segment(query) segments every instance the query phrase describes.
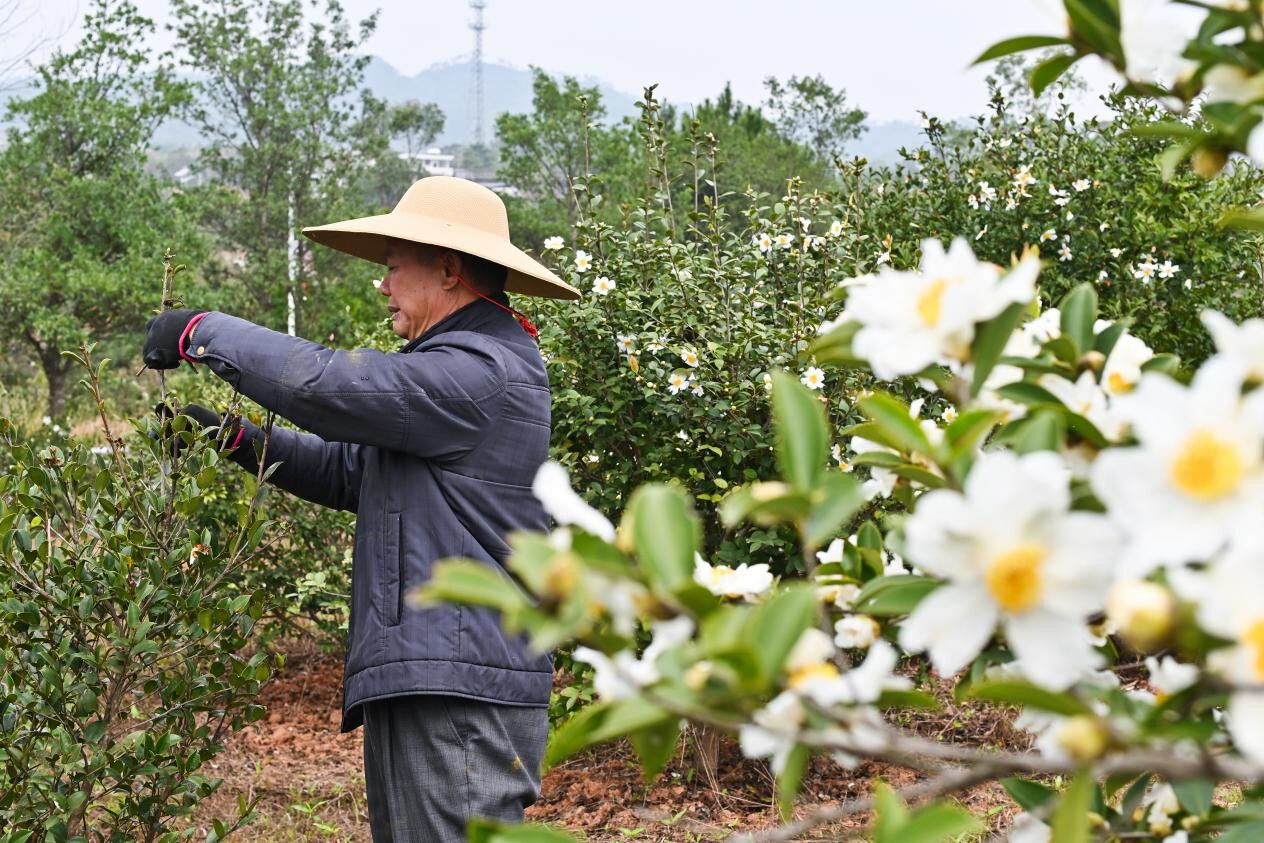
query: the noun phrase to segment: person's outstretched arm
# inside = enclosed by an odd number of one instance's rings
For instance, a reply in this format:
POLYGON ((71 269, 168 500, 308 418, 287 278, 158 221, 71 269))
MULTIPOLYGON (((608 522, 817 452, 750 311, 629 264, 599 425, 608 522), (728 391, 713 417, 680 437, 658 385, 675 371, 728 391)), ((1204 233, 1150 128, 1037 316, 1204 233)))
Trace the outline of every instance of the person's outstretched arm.
MULTIPOLYGON (((404 354, 386 353, 368 349, 335 350, 214 311, 200 317, 184 350, 187 358, 205 364, 251 399, 326 441, 369 445, 435 459, 460 456, 475 446, 504 405, 505 369, 498 352, 487 344, 456 336, 437 348, 404 354)), ((288 441, 280 445, 278 459, 288 449, 301 447, 288 441)))

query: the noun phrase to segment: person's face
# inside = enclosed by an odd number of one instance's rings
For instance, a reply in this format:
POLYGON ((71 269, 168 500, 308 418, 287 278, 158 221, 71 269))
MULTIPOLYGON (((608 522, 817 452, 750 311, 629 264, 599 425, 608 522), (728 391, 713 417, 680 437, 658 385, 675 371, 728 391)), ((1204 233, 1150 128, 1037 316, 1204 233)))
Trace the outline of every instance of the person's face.
POLYGON ((386 251, 387 270, 379 285, 379 292, 388 298, 387 309, 391 312, 392 330, 396 335, 408 341, 415 339, 450 312, 451 284, 446 282, 441 262, 437 260, 426 260, 418 250, 406 244, 392 244, 386 251))

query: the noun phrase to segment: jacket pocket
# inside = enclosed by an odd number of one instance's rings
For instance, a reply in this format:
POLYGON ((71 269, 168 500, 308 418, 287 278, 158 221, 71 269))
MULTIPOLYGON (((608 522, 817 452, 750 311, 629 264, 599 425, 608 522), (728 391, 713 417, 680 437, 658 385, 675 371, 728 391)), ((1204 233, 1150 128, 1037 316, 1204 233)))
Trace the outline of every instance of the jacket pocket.
POLYGON ((401 532, 401 513, 385 513, 383 531, 381 606, 385 626, 395 626, 399 624, 403 597, 403 571, 400 536, 401 532))

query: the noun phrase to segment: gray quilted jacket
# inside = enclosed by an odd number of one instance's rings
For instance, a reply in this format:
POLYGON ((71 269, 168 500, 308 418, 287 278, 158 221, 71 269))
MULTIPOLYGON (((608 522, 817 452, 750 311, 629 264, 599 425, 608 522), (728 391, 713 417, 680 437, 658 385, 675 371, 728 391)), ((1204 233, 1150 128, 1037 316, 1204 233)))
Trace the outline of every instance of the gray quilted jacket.
MULTIPOLYGON (((408 694, 441 694, 526 706, 547 706, 552 680, 551 656, 532 653, 521 638, 503 633, 497 612, 448 604, 416 610, 405 604, 406 591, 427 581, 436 561, 449 557, 471 557, 503 572, 511 530, 545 530, 548 519, 530 489, 537 468, 546 460, 550 433, 550 387, 538 347, 511 315, 480 299, 456 312, 395 354, 368 350, 334 350, 213 311, 197 325, 189 352, 250 398, 310 433, 274 427, 267 462, 281 462, 270 482, 309 501, 357 513, 343 708, 343 732, 361 724, 360 703, 408 694)), ((255 462, 245 441, 233 458, 247 466, 255 462)), ((247 423, 245 435, 250 443, 262 441, 262 430, 247 423)), ((505 588, 517 587, 506 574, 505 588)))

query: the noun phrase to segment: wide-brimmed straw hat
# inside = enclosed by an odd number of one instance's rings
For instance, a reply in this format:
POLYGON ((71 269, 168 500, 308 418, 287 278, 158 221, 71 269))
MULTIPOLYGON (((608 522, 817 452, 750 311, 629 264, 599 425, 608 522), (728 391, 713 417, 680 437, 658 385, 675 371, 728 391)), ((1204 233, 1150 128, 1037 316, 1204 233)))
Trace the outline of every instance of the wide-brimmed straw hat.
POLYGON ((432 176, 417 180, 389 213, 302 229, 304 234, 317 243, 378 264, 386 264, 385 252, 390 240, 397 239, 452 249, 486 259, 507 268, 506 291, 528 295, 571 300, 580 298, 580 292, 559 278, 547 268, 510 242, 506 209, 500 197, 489 189, 470 180, 444 176, 432 176))

